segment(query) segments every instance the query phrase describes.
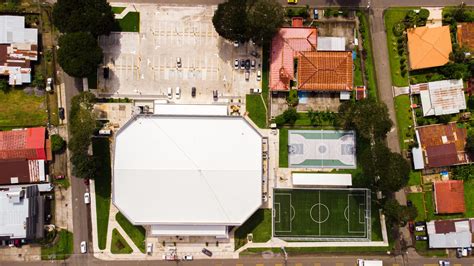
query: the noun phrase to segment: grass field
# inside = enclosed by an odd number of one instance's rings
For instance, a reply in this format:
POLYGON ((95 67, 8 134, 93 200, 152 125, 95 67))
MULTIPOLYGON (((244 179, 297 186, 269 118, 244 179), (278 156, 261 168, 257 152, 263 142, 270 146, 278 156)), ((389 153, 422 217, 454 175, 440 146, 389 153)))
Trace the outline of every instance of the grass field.
POLYGON ((114 254, 129 254, 133 252, 132 248, 130 246, 119 232, 117 229, 113 229, 111 243, 111 253, 114 254))
POLYGON ((125 10, 126 7, 112 7, 112 12, 115 14, 121 14, 123 10, 125 10))
POLYGON ((94 156, 98 159, 98 168, 95 179, 95 190, 96 198, 98 241, 98 245, 100 249, 106 249, 106 244, 107 232, 109 216, 111 191, 111 168, 109 140, 104 138, 95 138, 92 140, 93 152, 94 156))
POLYGON ((279 167, 283 168, 287 168, 288 166, 288 129, 284 128, 280 128, 282 129, 279 129, 279 167))
POLYGON ((397 50, 397 38, 394 34, 393 30, 393 26, 397 23, 403 20, 409 10, 414 9, 416 7, 408 8, 402 8, 399 7, 395 8, 390 8, 385 11, 384 18, 387 36, 387 43, 389 55, 390 68, 391 70, 392 84, 395 86, 408 86, 408 74, 404 78, 401 74, 400 67, 400 57, 397 50))
POLYGON ((373 52, 371 40, 371 36, 369 24, 368 14, 365 12, 358 12, 358 15, 360 24, 359 26, 365 30, 362 33, 363 43, 362 43, 364 50, 368 53, 364 63, 365 65, 367 84, 368 95, 376 99, 378 98, 377 89, 376 79, 376 75, 373 56, 373 52))
POLYGON ((406 139, 413 139, 414 137, 413 123, 411 111, 410 106, 410 100, 408 95, 401 95, 394 98, 395 108, 398 125, 399 137, 400 147, 405 150, 408 149, 409 143, 404 141, 406 139), (412 126, 412 128, 408 127, 412 126))
POLYGON ((0 91, 0 128, 9 128, 35 126, 45 126, 47 122, 46 102, 44 97, 40 97, 24 93, 23 90, 13 89, 7 93, 0 91))
POLYGON ((41 260, 64 260, 68 258, 73 252, 73 234, 66 230, 61 230, 56 237, 58 238, 54 245, 50 246, 51 247, 43 246, 41 249, 41 260))
POLYGON ((362 74, 361 66, 361 62, 360 53, 358 52, 358 48, 354 48, 357 52, 357 56, 355 61, 354 62, 355 67, 354 74, 354 86, 363 85, 364 85, 362 74))
POLYGON ((246 95, 246 108, 249 116, 252 121, 260 128, 266 128, 267 124, 266 113, 264 102, 260 94, 248 94, 250 95, 246 95))
POLYGON ((141 226, 135 226, 127 220, 127 218, 120 212, 115 215, 116 220, 122 228, 132 240, 137 247, 138 248, 139 248, 142 253, 145 253, 145 237, 146 233, 145 229, 141 226))
POLYGON ((273 218, 274 230, 273 234, 278 237, 297 238, 329 238, 333 239, 342 238, 369 238, 367 232, 368 226, 368 222, 371 218, 367 216, 367 212, 370 208, 369 191, 365 189, 351 190, 329 190, 323 189, 319 190, 301 189, 274 189, 274 208, 273 218))
POLYGON ((272 213, 271 209, 258 209, 247 221, 236 230, 234 235, 235 241, 235 250, 246 244, 247 240, 247 235, 252 232, 253 236, 253 242, 263 243, 269 241, 271 237, 271 232, 272 228, 271 224, 272 220, 271 213, 272 213))
POLYGON ((140 28, 140 13, 138 12, 128 12, 122 19, 118 19, 116 20, 117 24, 116 29, 115 27, 114 31, 129 32, 139 32, 140 28))

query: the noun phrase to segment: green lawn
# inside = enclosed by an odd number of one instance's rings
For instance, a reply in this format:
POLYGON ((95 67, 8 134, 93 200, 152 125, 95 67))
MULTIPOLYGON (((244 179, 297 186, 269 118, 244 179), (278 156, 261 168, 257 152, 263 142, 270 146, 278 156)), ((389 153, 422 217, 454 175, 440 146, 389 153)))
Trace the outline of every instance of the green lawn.
MULTIPOLYGON (((285 249, 290 255, 295 254, 309 254, 320 253, 343 254, 358 254, 356 255, 365 254, 375 254, 386 255, 386 251, 392 251, 392 246, 390 245, 387 247, 302 247, 298 248, 294 247, 289 247, 285 249)), ((275 253, 281 253, 281 248, 250 248, 239 254, 242 255, 255 255, 261 253, 265 251, 271 251, 275 253)))
POLYGON ((270 66, 269 62, 271 47, 269 43, 267 43, 263 45, 262 66, 262 96, 265 101, 265 103, 268 109, 269 103, 268 105, 269 97, 269 70, 270 66))
POLYGON ((415 206, 416 207, 418 211, 418 215, 416 219, 418 221, 425 221, 427 217, 426 218, 425 205, 423 200, 424 194, 425 193, 410 193, 407 195, 407 199, 411 201, 412 201, 414 207, 415 206))
POLYGON ((361 61, 360 54, 358 51, 358 50, 357 46, 353 49, 357 51, 357 56, 355 61, 354 62, 355 66, 354 75, 354 86, 364 85, 363 80, 361 66, 361 61))
POLYGON ((279 167, 282 168, 287 168, 288 166, 288 129, 286 128, 283 128, 279 129, 279 167))
POLYGON ((17 89, 13 89, 7 93, 0 91, 0 128, 30 127, 33 126, 45 126, 47 122, 46 102, 45 97, 40 97, 32 95, 28 95, 21 90, 17 89))
POLYGON ((125 10, 126 7, 112 7, 112 12, 115 14, 121 14, 123 10, 125 10))
POLYGON ((142 253, 145 253, 145 239, 146 233, 145 229, 141 226, 135 226, 131 223, 127 219, 124 215, 119 212, 120 213, 117 213, 115 218, 116 220, 123 229, 132 240, 142 253))
POLYGON ((444 249, 430 249, 428 245, 430 243, 427 241, 415 241, 415 247, 418 254, 427 257, 447 257, 446 250, 444 249))
POLYGON ((246 107, 249 117, 258 127, 262 128, 266 128, 267 126, 267 121, 266 112, 263 100, 260 94, 248 94, 250 95, 246 95, 246 107))
POLYGON ((101 250, 105 249, 106 245, 107 232, 111 197, 111 172, 110 149, 110 144, 108 139, 104 138, 92 138, 93 153, 98 163, 98 169, 96 173, 95 182, 96 205, 97 213, 98 246, 101 250))
POLYGON ((257 242, 262 243, 269 241, 271 238, 271 233, 272 228, 271 224, 272 220, 272 209, 258 209, 246 222, 235 231, 235 250, 246 244, 247 240, 247 235, 252 232, 253 236, 253 242, 257 242))
POLYGON ((409 181, 408 182, 408 186, 421 185, 422 181, 421 173, 420 171, 416 171, 412 170, 413 171, 410 171, 409 181))
POLYGON ((117 229, 113 229, 111 243, 111 253, 114 254, 129 254, 133 252, 132 248, 130 246, 119 232, 117 229))
POLYGON ((400 56, 398 55, 397 44, 397 38, 393 32, 393 26, 404 18, 409 10, 415 9, 415 7, 407 8, 402 8, 399 7, 395 8, 390 8, 385 10, 384 18, 387 36, 387 43, 389 55, 390 68, 391 70, 392 84, 395 86, 408 86, 408 75, 404 76, 406 77, 401 76, 400 65, 400 56))
POLYGON ((374 64, 373 53, 371 39, 370 29, 368 21, 368 17, 367 13, 358 11, 358 15, 360 24, 359 26, 364 29, 361 35, 363 39, 363 43, 362 44, 364 49, 367 53, 367 56, 365 60, 365 67, 367 83, 367 88, 369 96, 378 99, 377 93, 376 74, 374 64))
POLYGON ((413 127, 412 115, 411 114, 410 100, 408 95, 401 95, 396 97, 395 98, 395 108, 398 125, 399 137, 400 145, 404 151, 409 148, 409 143, 403 140, 410 139, 415 139, 414 133, 414 129, 409 127, 413 127))
POLYGON ((374 201, 372 201, 371 206, 371 223, 372 221, 371 228, 372 232, 371 237, 371 241, 383 241, 382 231, 381 226, 380 216, 379 213, 377 205, 376 207, 374 201))
POLYGON ((274 223, 274 236, 282 237, 315 238, 367 238, 367 229, 368 225, 365 219, 361 222, 360 214, 364 214, 368 207, 367 204, 367 190, 325 190, 291 189, 279 189, 274 191, 274 201, 273 205, 275 214, 274 223))
POLYGON ((114 30, 116 31, 127 32, 139 32, 140 30, 140 13, 138 12, 128 12, 122 19, 118 19, 116 20, 118 25, 117 26, 114 30))
POLYGON ((64 260, 68 258, 73 252, 73 234, 66 230, 62 230, 57 233, 58 240, 55 245, 48 247, 48 245, 41 246, 41 256, 42 260, 64 260))

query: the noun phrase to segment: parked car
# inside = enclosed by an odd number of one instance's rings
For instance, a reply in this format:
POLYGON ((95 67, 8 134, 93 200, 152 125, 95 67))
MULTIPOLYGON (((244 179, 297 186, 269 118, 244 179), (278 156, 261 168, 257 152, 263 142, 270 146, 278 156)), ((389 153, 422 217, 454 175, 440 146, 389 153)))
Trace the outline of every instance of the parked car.
POLYGON ((168 87, 167 92, 168 99, 172 99, 172 93, 173 95, 172 91, 172 88, 170 87, 168 87))
POLYGON ((103 70, 103 77, 104 79, 108 79, 109 77, 109 67, 104 67, 103 70))
POLYGON ((409 230, 412 234, 415 230, 415 226, 411 220, 408 224, 409 228, 409 230))
POLYGON ((193 260, 193 256, 191 255, 187 255, 183 256, 182 260, 187 261, 192 261, 193 260))
POLYGON ((313 18, 317 20, 318 18, 319 20, 319 16, 318 9, 314 8, 316 9, 313 9, 313 18))
POLYGON ((239 47, 239 41, 234 41, 233 44, 234 47, 239 47))
POLYGON ((234 62, 234 69, 237 70, 239 69, 239 59, 235 59, 234 62))
POLYGON ((58 114, 60 119, 63 120, 65 119, 65 111, 63 107, 59 107, 58 110, 58 114))
POLYGON ((251 63, 250 59, 246 59, 248 60, 245 60, 245 69, 248 70, 251 68, 251 63))
POLYGON ((211 257, 212 257, 213 253, 209 250, 205 248, 203 248, 202 250, 202 254, 203 253, 208 256, 211 257))
POLYGON ((149 255, 151 255, 153 252, 153 243, 147 243, 146 253, 149 255))
POLYGON ((427 241, 428 239, 429 238, 425 235, 418 235, 414 238, 418 241, 427 241))
POLYGON ((425 226, 423 225, 419 226, 416 226, 415 229, 416 232, 421 232, 425 231, 425 226))
POLYGON ((245 61, 246 60, 242 59, 240 61, 240 68, 241 70, 245 69, 245 61))
POLYGON ((407 206, 410 207, 414 206, 413 205, 412 201, 410 200, 407 201, 407 206))
POLYGON ((456 257, 458 258, 462 258, 462 248, 457 248, 456 253, 456 257))
POLYGON ((251 51, 250 54, 255 57, 258 58, 259 56, 258 52, 254 51, 251 51))
POLYGON ((249 65, 251 65, 251 69, 254 70, 255 70, 256 64, 256 60, 251 60, 251 64, 249 65))
POLYGON ((65 176, 63 175, 57 175, 55 178, 55 179, 60 180, 61 179, 65 179, 65 176))
POLYGON ((248 81, 249 81, 250 73, 251 72, 247 71, 245 73, 245 80, 248 81))
POLYGON ((287 1, 289 5, 290 4, 296 5, 298 2, 298 0, 289 0, 287 1))
POLYGON ((256 77, 257 81, 260 81, 261 79, 261 71, 259 70, 258 69, 256 77))
POLYGON ((425 226, 426 224, 426 222, 422 221, 416 221, 415 224, 417 226, 425 226))
POLYGON ((216 90, 214 91, 213 92, 213 97, 214 101, 217 101, 218 99, 218 91, 216 90))
POLYGON ((84 178, 84 184, 87 186, 89 186, 90 182, 90 180, 86 178, 85 180, 84 178))
POLYGON ((90 194, 91 193, 87 192, 85 193, 84 194, 84 203, 86 204, 90 204, 90 194))
POLYGON ((176 87, 176 92, 175 90, 176 98, 176 99, 180 99, 181 93, 180 87, 178 87, 180 86, 176 87))
POLYGON ((191 94, 193 98, 196 96, 196 87, 192 87, 191 94))
POLYGON ((177 57, 176 62, 176 64, 177 68, 181 68, 182 66, 181 58, 179 57, 177 57))
POLYGON ((54 90, 53 79, 51 78, 47 78, 47 82, 45 91, 46 90, 48 92, 50 92, 54 90))
POLYGON ((450 261, 444 260, 439 260, 439 265, 442 266, 450 266, 450 261))
POLYGON ((82 254, 87 253, 87 245, 86 241, 82 241, 80 244, 80 250, 82 254))

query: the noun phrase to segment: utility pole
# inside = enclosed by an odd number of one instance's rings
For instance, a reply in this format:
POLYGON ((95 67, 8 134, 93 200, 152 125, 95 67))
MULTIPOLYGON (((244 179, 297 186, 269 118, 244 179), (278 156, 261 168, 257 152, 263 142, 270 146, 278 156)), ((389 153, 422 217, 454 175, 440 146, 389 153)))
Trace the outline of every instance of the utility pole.
POLYGON ((286 251, 284 246, 282 246, 281 249, 284 255, 284 258, 285 266, 287 265, 288 255, 286 251))

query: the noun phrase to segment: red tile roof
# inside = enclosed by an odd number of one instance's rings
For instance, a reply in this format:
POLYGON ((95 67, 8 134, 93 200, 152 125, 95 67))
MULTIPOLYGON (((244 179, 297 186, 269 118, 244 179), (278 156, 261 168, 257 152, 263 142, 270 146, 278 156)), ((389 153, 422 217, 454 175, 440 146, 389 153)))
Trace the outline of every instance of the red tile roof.
POLYGON ((430 168, 463 164, 470 162, 470 159, 465 150, 467 132, 466 128, 459 128, 455 122, 444 125, 432 125, 419 127, 417 128, 420 138, 420 145, 423 151, 426 168, 430 168))
POLYGON ((353 64, 352 57, 352 53, 349 51, 333 51, 329 52, 303 52, 298 55, 298 90, 325 91, 352 91, 353 88, 352 83, 353 78, 352 71, 353 64))
POLYGON ((292 27, 303 27, 303 18, 301 17, 293 17, 292 20, 292 27))
POLYGON ((300 52, 309 51, 316 51, 317 37, 317 30, 314 28, 281 28, 277 34, 272 39, 271 59, 270 70, 270 83, 269 85, 271 90, 289 90, 290 80, 294 80, 294 59, 300 52))
POLYGON ((463 213, 465 212, 464 189, 463 180, 449 180, 447 181, 440 181, 434 182, 434 188, 435 200, 436 212, 440 214, 444 214, 463 213))
POLYGON ((30 128, 18 130, 8 131, 4 131, 0 132, 0 159, 20 159, 41 160, 45 160, 47 159, 46 155, 45 144, 46 131, 44 127, 38 127, 36 128, 30 128))

